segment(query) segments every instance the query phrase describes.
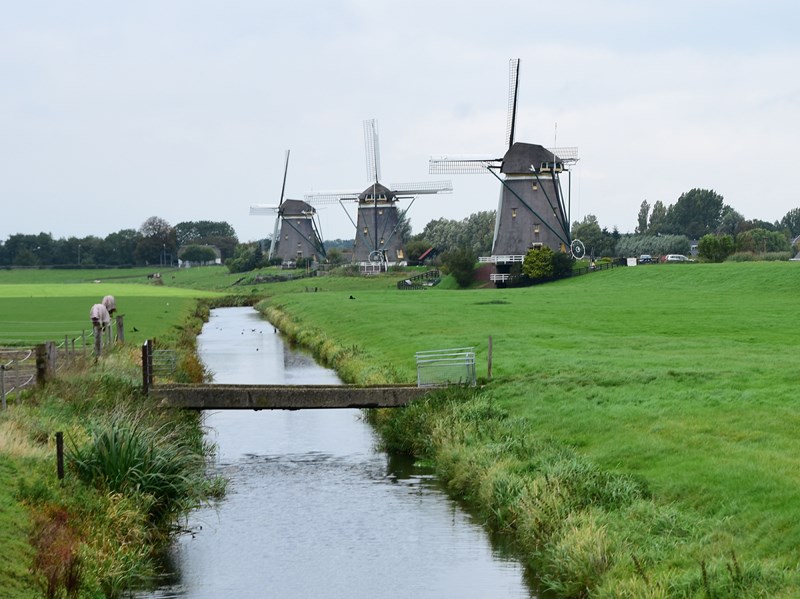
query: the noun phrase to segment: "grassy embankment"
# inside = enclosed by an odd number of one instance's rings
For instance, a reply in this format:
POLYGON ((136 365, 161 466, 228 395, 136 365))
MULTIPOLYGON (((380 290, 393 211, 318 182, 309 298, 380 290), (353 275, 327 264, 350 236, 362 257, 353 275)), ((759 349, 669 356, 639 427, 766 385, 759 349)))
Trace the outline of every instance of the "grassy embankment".
MULTIPOLYGON (((8 410, 0 414, 0 514, 0 537, 4 551, 0 566, 0 588, 5 599, 70 596, 90 597, 115 596, 153 571, 153 551, 164 543, 180 515, 215 490, 204 477, 205 448, 196 415, 161 412, 139 393, 138 342, 146 337, 158 337, 167 346, 184 346, 184 378, 203 374, 192 356, 193 333, 202 321, 202 313, 196 313, 197 298, 218 295, 148 284, 85 283, 85 271, 5 271, 0 274, 0 342, 33 343, 76 335, 87 324, 89 307, 107 293, 116 295, 120 311, 126 315, 127 346, 107 350, 99 361, 79 357, 60 371, 57 380, 40 389, 32 389, 10 397, 8 410), (55 431, 65 432, 70 467, 63 485, 55 477, 55 431)), ((142 272, 139 283, 149 282, 142 272)), ((126 277, 130 271, 113 271, 126 277)))
POLYGON ((273 288, 271 316, 302 342, 344 371, 345 378, 358 382, 413 381, 415 350, 475 345, 484 365, 489 334, 494 338, 494 378, 475 399, 456 408, 447 400, 377 418, 394 446, 434 461, 455 492, 480 504, 492 524, 515 532, 528 561, 547 585, 563 596, 790 597, 800 596, 800 442, 797 438, 798 406, 793 325, 800 282, 795 263, 664 265, 613 270, 539 287, 509 290, 399 292, 391 280, 319 279, 317 294, 291 283, 273 288))

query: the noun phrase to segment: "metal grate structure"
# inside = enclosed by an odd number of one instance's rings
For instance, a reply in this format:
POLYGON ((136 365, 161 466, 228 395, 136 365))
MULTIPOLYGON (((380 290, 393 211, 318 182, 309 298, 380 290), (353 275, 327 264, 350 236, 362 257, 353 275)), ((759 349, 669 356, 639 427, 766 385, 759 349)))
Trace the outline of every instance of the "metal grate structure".
POLYGON ((152 349, 152 374, 162 376, 170 376, 174 374, 177 369, 177 351, 169 349, 152 349))
POLYGON ((415 354, 416 358, 418 381, 418 387, 426 387, 443 386, 451 384, 460 384, 476 386, 475 354, 474 347, 465 348, 457 348, 421 351, 415 354))

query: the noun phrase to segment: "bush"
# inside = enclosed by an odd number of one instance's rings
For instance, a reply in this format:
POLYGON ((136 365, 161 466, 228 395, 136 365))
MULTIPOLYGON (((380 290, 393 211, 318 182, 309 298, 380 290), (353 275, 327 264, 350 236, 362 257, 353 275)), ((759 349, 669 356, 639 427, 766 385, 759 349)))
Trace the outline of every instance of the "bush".
POLYGON ((732 235, 717 235, 709 234, 702 237, 698 243, 698 252, 701 259, 710 262, 722 262, 734 252, 734 241, 732 235))
POLYGON ((528 278, 533 281, 539 281, 551 279, 554 275, 554 254, 553 250, 546 246, 540 248, 529 250, 524 259, 522 269, 522 273, 528 278))
POLYGON ((473 280, 475 264, 477 260, 477 256, 470 250, 465 248, 449 251, 442 256, 442 266, 445 272, 452 275, 460 288, 469 287, 473 280))
POLYGON ((565 278, 571 276, 571 275, 575 261, 567 253, 561 252, 555 252, 552 259, 553 267, 553 278, 558 279, 565 278))

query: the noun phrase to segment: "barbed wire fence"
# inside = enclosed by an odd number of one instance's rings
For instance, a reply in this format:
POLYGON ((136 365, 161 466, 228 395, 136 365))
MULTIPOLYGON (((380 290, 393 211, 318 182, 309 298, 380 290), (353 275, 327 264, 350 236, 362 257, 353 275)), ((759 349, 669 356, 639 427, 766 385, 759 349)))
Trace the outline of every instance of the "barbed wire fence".
POLYGON ((115 326, 97 327, 88 331, 84 329, 79 333, 64 333, 64 329, 76 321, 40 322, 0 321, 0 383, 0 403, 2 410, 6 410, 9 396, 13 393, 18 398, 21 391, 37 382, 37 373, 45 371, 56 373, 80 359, 86 360, 91 356, 98 358, 105 347, 109 347, 115 343, 124 343, 124 323, 123 316, 116 316, 115 326), (51 331, 8 331, 3 327, 8 324, 17 325, 55 325, 51 331), (59 342, 51 341, 60 338, 59 342), (44 361, 48 364, 36 363, 44 361))

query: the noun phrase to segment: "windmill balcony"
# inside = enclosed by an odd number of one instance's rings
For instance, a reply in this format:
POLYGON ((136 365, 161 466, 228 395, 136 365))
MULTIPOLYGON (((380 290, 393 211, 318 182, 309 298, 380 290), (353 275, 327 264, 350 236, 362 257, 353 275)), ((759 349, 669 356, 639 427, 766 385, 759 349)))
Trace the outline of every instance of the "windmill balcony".
POLYGON ((486 257, 479 257, 479 263, 503 264, 523 263, 525 256, 523 255, 494 255, 486 257))

